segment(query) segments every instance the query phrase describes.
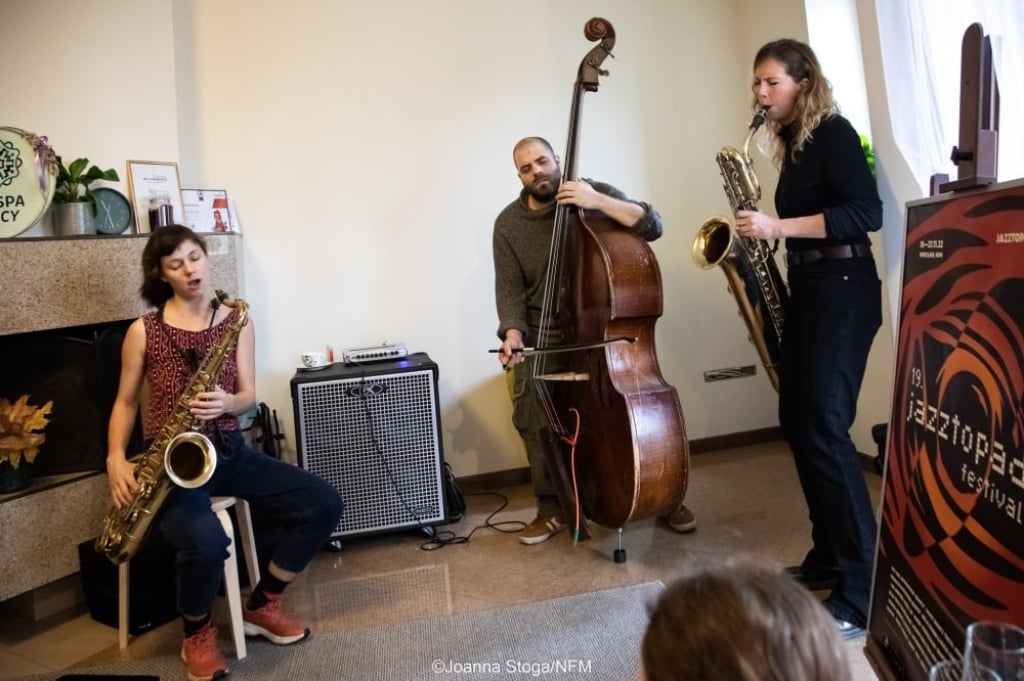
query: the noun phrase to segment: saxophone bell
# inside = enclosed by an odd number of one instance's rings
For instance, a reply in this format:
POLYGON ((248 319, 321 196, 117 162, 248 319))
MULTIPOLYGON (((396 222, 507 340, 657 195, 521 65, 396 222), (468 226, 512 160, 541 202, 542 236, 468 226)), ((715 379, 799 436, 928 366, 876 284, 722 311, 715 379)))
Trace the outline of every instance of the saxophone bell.
POLYGON ((725 257, 729 255, 734 243, 734 231, 730 223, 723 217, 713 217, 701 225, 691 246, 691 255, 698 268, 705 270, 718 266, 725 257))
POLYGON ((168 478, 177 486, 190 489, 199 487, 209 481, 216 469, 217 459, 215 448, 209 438, 199 432, 189 431, 176 436, 168 443, 164 457, 164 465, 168 478))

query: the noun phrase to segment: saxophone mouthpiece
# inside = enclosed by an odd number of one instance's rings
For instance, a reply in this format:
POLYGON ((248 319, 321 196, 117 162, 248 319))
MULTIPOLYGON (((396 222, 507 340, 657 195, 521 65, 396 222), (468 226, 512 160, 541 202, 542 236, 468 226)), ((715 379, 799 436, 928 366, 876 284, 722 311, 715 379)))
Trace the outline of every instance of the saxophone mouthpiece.
POLYGON ((755 112, 749 127, 751 130, 755 131, 766 122, 767 109, 761 108, 755 112))

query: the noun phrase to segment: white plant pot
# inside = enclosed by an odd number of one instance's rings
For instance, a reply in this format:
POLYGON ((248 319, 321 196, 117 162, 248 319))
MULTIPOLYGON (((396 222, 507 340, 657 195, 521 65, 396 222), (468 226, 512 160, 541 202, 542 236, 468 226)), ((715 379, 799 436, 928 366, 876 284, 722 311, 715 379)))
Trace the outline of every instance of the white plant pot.
POLYGON ((52 222, 55 235, 62 236, 94 235, 98 232, 95 227, 95 219, 92 205, 87 202, 71 202, 73 203, 52 204, 52 222))

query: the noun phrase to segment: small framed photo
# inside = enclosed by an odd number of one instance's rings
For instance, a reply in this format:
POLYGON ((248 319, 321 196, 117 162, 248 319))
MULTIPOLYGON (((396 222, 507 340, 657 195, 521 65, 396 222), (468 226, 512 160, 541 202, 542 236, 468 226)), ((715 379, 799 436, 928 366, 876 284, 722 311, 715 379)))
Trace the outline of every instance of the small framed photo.
POLYGON ((147 233, 159 227, 175 224, 184 224, 185 216, 177 162, 127 160, 129 196, 135 211, 137 229, 139 233, 147 233))
POLYGON ((232 227, 233 223, 226 190, 209 189, 182 189, 182 196, 184 211, 184 224, 197 232, 208 232, 221 233, 234 231, 232 227))

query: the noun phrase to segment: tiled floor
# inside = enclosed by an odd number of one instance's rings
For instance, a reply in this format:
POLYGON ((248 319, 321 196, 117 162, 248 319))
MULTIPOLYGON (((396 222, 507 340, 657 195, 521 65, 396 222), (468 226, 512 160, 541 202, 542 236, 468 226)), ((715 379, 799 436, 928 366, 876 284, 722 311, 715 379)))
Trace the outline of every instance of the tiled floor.
MULTIPOLYGON (((617 565, 611 558, 618 541, 615 532, 591 525, 593 539, 574 546, 565 532, 537 546, 522 546, 513 535, 478 528, 468 543, 451 545, 435 551, 421 551, 422 538, 405 532, 347 541, 341 553, 322 553, 286 592, 290 609, 309 620, 316 631, 341 631, 450 613, 480 610, 653 580, 670 581, 681 564, 696 557, 748 554, 781 566, 801 560, 809 542, 805 507, 790 457, 782 444, 773 443, 746 448, 694 455, 687 503, 698 516, 699 528, 694 534, 678 535, 659 522, 647 520, 631 524, 621 539, 629 560, 617 565)), ((118 651, 116 630, 91 620, 87 612, 77 612, 38 623, 10 620, 0 623, 0 679, 173 652, 180 646, 180 625, 177 620, 133 639, 125 651, 118 651)), ((500 506, 500 497, 488 494, 467 496, 468 513, 460 523, 446 528, 466 536, 500 506)), ((528 486, 500 490, 509 503, 491 522, 532 520, 534 507, 528 486)), ((875 681, 876 677, 863 655, 864 637, 847 644, 855 680, 875 681)), ((230 650, 229 631, 222 608, 216 614, 226 652, 230 650)), ((867 475, 876 505, 880 495, 881 478, 867 475)))

